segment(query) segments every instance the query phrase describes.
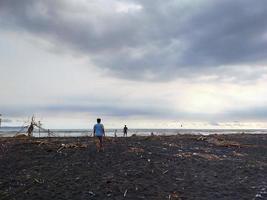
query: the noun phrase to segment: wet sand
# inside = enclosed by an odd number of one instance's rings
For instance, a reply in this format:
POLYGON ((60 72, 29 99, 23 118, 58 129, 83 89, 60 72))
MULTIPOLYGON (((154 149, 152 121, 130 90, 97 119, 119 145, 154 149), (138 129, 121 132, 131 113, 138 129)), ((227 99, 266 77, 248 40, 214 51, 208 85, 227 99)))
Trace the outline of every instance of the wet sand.
POLYGON ((97 152, 94 138, 85 137, 75 138, 36 138, 30 139, 20 138, 0 138, 0 199, 26 199, 30 200, 41 199, 101 199, 200 199, 267 199, 267 135, 252 135, 240 134, 238 135, 223 135, 201 136, 186 135, 118 138, 105 138, 105 152, 97 152))

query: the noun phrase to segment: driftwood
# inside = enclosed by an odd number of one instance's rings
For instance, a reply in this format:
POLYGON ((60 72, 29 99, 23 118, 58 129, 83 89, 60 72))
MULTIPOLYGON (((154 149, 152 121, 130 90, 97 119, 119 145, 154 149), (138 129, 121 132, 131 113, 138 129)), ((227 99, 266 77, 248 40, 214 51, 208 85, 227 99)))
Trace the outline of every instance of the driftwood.
POLYGON ((140 153, 144 152, 144 149, 142 148, 130 147, 128 151, 128 152, 135 153, 140 153))
POLYGON ((57 151, 58 152, 60 152, 62 149, 67 148, 86 148, 89 146, 87 144, 75 143, 72 143, 68 144, 61 144, 61 145, 57 151))
POLYGON ((22 139, 28 138, 28 136, 24 134, 18 134, 14 136, 15 138, 22 139))
POLYGON ((241 146, 240 143, 234 141, 230 141, 220 138, 216 138, 212 137, 214 138, 209 138, 208 137, 207 142, 213 144, 217 146, 230 147, 237 147, 239 148, 241 146))
POLYGON ((123 196, 126 197, 127 193, 128 190, 126 189, 123 196))
POLYGON ((214 154, 202 153, 196 153, 187 152, 183 153, 179 153, 174 155, 175 157, 190 158, 194 156, 196 156, 200 157, 204 159, 211 160, 218 160, 222 159, 218 156, 214 154))

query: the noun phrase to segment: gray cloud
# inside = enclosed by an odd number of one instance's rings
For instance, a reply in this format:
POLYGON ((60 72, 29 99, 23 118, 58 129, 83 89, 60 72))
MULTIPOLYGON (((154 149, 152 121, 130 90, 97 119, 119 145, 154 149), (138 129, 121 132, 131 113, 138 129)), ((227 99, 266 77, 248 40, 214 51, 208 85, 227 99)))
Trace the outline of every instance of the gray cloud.
MULTIPOLYGON (((4 109, 4 113, 7 113, 9 117, 23 117, 27 116, 29 117, 34 114, 37 116, 49 114, 56 115, 64 115, 67 113, 76 114, 87 113, 90 115, 99 116, 126 117, 126 118, 135 116, 138 117, 145 117, 148 119, 157 119, 184 120, 208 120, 210 125, 216 126, 220 125, 215 121, 209 121, 215 119, 222 122, 226 121, 245 120, 267 120, 267 111, 266 107, 261 107, 245 108, 241 110, 231 110, 227 112, 214 113, 214 114, 191 112, 187 112, 176 110, 174 110, 166 105, 159 106, 153 105, 143 105, 129 106, 111 105, 107 104, 102 104, 94 105, 96 104, 82 105, 73 104, 59 105, 55 104, 46 106, 24 106, 23 108, 19 106, 15 107, 9 108, 4 109)), ((2 122, 11 122, 10 120, 6 119, 2 122)))
POLYGON ((223 113, 224 118, 228 119, 229 118, 233 120, 241 120, 239 119, 246 120, 263 120, 263 121, 267 120, 267 107, 265 106, 254 106, 254 107, 236 110, 232 110, 228 112, 223 113))
POLYGON ((75 104, 59 105, 55 104, 46 106, 23 106, 23 108, 19 106, 2 109, 3 113, 7 113, 11 117, 17 117, 30 116, 34 114, 38 115, 49 114, 63 114, 70 113, 74 114, 79 113, 87 113, 92 115, 101 116, 125 117, 136 116, 143 116, 155 118, 164 117, 168 116, 173 117, 175 113, 169 108, 163 106, 159 107, 151 105, 129 106, 109 105, 107 103, 103 104, 99 104, 79 105, 75 104))
MULTIPOLYGON (((234 72, 242 71, 242 67, 235 70, 232 75, 230 70, 226 71, 217 70, 221 66, 236 66, 249 65, 253 68, 257 65, 266 67, 267 47, 267 9, 265 0, 252 1, 248 0, 235 0, 213 1, 209 0, 197 1, 180 1, 131 0, 123 2, 139 4, 144 8, 136 12, 124 13, 114 13, 111 6, 109 10, 103 1, 94 1, 87 7, 67 1, 15 0, 1 0, 0 5, 0 24, 7 29, 12 29, 18 31, 25 31, 37 37, 45 38, 61 48, 88 56, 93 63, 100 68, 104 68, 114 75, 128 79, 159 80, 173 79, 183 76, 197 76, 201 74, 213 73, 223 77, 229 74, 237 79, 246 79, 247 75, 234 72)), ((259 77, 254 75, 252 79, 259 77)))

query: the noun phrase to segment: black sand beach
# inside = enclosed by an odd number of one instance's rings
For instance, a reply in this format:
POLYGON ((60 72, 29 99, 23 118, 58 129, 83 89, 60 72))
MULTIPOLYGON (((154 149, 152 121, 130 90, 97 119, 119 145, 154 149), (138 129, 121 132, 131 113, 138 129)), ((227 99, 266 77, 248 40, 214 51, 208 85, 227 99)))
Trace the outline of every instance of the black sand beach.
POLYGON ((105 151, 97 153, 93 138, 82 137, 78 138, 36 138, 30 139, 20 138, 0 138, 0 199, 26 199, 30 200, 41 199, 130 199, 235 199, 267 199, 267 135, 252 135, 241 134, 237 135, 222 135, 200 136, 187 135, 117 138, 105 138, 105 151))

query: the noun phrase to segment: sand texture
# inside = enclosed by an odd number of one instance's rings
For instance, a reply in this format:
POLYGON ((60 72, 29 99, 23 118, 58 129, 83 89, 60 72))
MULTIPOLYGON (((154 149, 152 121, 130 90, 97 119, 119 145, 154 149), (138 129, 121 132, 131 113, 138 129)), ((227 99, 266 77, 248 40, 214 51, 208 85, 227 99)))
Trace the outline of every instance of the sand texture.
POLYGON ((105 152, 97 152, 95 139, 83 137, 77 138, 9 138, 0 138, 0 199, 25 199, 29 200, 54 199, 72 199, 76 200, 101 199, 195 199, 199 200, 204 199, 232 199, 267 199, 267 135, 252 135, 240 134, 238 135, 223 135, 201 136, 186 135, 119 138, 105 138, 105 152))

